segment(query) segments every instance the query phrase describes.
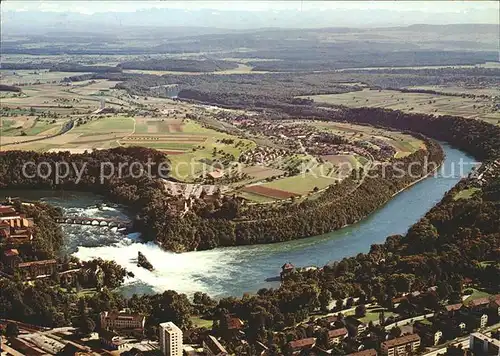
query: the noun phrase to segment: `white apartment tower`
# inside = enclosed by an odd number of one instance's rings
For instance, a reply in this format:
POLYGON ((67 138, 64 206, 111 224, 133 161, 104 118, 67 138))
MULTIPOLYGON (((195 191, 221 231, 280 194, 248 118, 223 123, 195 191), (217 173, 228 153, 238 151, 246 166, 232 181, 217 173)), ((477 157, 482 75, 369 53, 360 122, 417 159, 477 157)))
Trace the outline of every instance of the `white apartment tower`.
POLYGON ((166 322, 159 325, 160 327, 160 348, 163 354, 167 356, 182 356, 183 350, 183 336, 182 332, 174 323, 170 322, 166 322))

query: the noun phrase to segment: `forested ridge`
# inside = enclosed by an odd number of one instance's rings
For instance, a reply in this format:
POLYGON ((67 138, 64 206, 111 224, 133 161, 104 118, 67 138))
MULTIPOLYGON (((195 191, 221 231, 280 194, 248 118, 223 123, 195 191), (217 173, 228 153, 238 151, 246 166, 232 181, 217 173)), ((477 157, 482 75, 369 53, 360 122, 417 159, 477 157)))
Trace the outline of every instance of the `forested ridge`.
POLYGON ((220 203, 198 202, 192 212, 181 217, 173 217, 167 220, 163 218, 163 212, 151 207, 148 211, 156 216, 147 215, 147 218, 157 223, 147 225, 154 229, 149 235, 154 236, 162 246, 176 250, 208 249, 213 247, 278 242, 322 234, 359 221, 391 199, 393 195, 419 178, 431 173, 427 165, 436 167, 440 165, 443 159, 442 148, 436 143, 426 139, 427 149, 422 149, 407 157, 394 161, 392 165, 385 166, 381 165, 374 166, 365 178, 363 173, 355 172, 341 183, 331 186, 316 199, 297 203, 291 202, 280 205, 257 205, 246 207, 237 199, 227 197, 220 203), (405 174, 401 176, 397 175, 393 168, 398 164, 405 174), (167 221, 163 226, 160 221, 167 221))
POLYGON ((220 60, 199 60, 177 59, 147 59, 145 60, 137 60, 124 62, 120 64, 121 68, 128 70, 130 69, 139 70, 173 71, 186 72, 209 72, 220 71, 237 68, 238 63, 220 60))

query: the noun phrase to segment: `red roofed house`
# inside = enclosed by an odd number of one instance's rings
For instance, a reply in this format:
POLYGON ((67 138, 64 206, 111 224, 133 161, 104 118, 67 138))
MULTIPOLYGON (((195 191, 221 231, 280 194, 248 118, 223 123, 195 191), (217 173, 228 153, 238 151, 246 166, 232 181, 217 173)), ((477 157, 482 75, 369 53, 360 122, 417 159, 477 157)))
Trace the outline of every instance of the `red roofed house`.
POLYGON ((53 273, 57 271, 57 261, 53 259, 49 260, 36 261, 20 263, 17 266, 25 276, 32 279, 37 278, 41 276, 49 276, 53 274, 53 273))
POLYGON ((0 221, 0 241, 9 237, 10 235, 10 226, 8 222, 4 221, 0 221))
POLYGON ((5 251, 2 257, 2 261, 5 267, 12 269, 13 268, 17 267, 20 261, 18 249, 9 249, 5 251))
POLYGON ((347 355, 348 356, 377 356, 377 353, 375 349, 366 349, 368 350, 363 350, 358 352, 347 355))
POLYGON ((224 171, 220 170, 221 169, 217 169, 213 171, 208 173, 209 176, 214 179, 218 179, 223 177, 224 175, 224 171))
POLYGON ((242 330, 244 326, 244 324, 242 320, 234 316, 229 315, 222 319, 221 322, 220 327, 221 325, 221 330, 224 334, 225 338, 229 339, 233 339, 238 337, 238 335, 243 334, 242 330))
POLYGON ((311 349, 315 346, 316 340, 315 338, 307 338, 306 339, 296 340, 294 341, 290 341, 286 346, 287 351, 292 355, 297 355, 301 353, 302 351, 306 351, 311 349))
POLYGON ((226 322, 227 320, 227 329, 230 330, 239 330, 243 328, 244 324, 242 320, 236 317, 235 317, 229 316, 231 317, 227 317, 226 322))
POLYGON ((478 310, 486 308, 489 305, 490 301, 489 297, 482 297, 484 298, 479 298, 472 300, 466 304, 469 307, 474 310, 478 310))
POLYGON ((0 205, 0 216, 4 216, 2 217, 16 215, 16 211, 12 206, 8 206, 0 205))
POLYGON ((328 333, 328 337, 330 342, 334 344, 339 344, 347 337, 348 331, 346 328, 338 328, 340 329, 329 330, 328 333))
POLYGON ((420 336, 417 334, 412 334, 405 336, 383 342, 381 345, 381 351, 383 355, 390 356, 405 356, 411 353, 415 353, 419 349, 420 345, 420 336))
POLYGON ((495 298, 491 301, 490 306, 491 308, 496 309, 497 313, 497 317, 498 315, 500 318, 500 294, 499 294, 494 297, 495 298))
POLYGON ((459 303, 457 304, 449 305, 445 307, 445 308, 449 315, 453 315, 457 312, 462 308, 463 304, 459 303))

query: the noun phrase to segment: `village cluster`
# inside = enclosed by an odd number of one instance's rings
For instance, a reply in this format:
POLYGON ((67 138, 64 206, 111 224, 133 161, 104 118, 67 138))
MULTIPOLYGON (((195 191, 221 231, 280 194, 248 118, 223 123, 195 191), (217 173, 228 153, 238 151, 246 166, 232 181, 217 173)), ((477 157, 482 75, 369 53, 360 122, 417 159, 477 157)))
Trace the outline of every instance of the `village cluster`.
MULTIPOLYGON (((409 293, 393 298, 389 308, 382 308, 374 302, 363 301, 358 298, 348 298, 330 302, 334 306, 329 314, 312 318, 293 327, 298 334, 309 334, 321 329, 328 331, 326 335, 328 348, 320 347, 318 338, 312 336, 289 341, 283 351, 285 355, 308 355, 389 356, 436 355, 436 351, 459 345, 466 346, 478 355, 498 355, 500 351, 500 295, 476 298, 464 295, 462 303, 450 304, 437 311, 429 311, 426 307, 430 300, 437 299, 437 287, 431 287, 424 291, 409 293), (366 315, 375 308, 381 311, 377 318, 366 322, 366 315), (409 310, 423 311, 411 316, 407 314, 409 310)), ((4 345, 5 355, 104 355, 123 355, 210 356, 230 355, 224 344, 252 344, 258 356, 274 355, 267 345, 247 339, 247 325, 240 319, 230 314, 219 320, 217 329, 206 332, 201 344, 183 343, 183 331, 172 322, 166 321, 158 325, 159 340, 148 340, 145 334, 146 316, 126 310, 118 311, 105 311, 100 314, 98 331, 83 337, 72 327, 48 329, 13 321, 20 330, 18 337, 9 339, 9 346, 4 345), (89 346, 91 340, 98 342, 89 346)), ((295 273, 301 272, 288 262, 282 268, 281 278, 285 279, 295 273)), ((474 288, 474 281, 469 278, 462 281, 464 288, 474 288)), ((4 328, 10 321, 0 321, 4 328)))

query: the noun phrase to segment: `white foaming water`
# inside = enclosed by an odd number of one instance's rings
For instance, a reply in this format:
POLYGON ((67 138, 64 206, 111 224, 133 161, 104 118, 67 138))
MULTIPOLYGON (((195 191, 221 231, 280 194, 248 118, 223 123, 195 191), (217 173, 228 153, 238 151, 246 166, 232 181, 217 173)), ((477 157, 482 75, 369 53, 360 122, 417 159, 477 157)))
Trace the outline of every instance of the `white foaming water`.
POLYGON ((136 242, 140 234, 131 234, 120 241, 110 246, 90 247, 78 247, 78 251, 74 255, 82 260, 87 260, 98 258, 114 261, 134 274, 134 278, 127 278, 122 289, 124 294, 129 295, 134 293, 161 292, 171 289, 182 293, 191 294, 195 291, 202 291, 216 296, 225 292, 217 286, 216 280, 225 277, 224 273, 228 271, 233 260, 228 254, 223 254, 219 251, 208 251, 178 254, 165 251, 153 242, 145 243, 136 242), (153 271, 137 266, 137 260, 138 252, 142 252, 154 267, 153 271))
MULTIPOLYGON (((230 254, 216 250, 178 254, 165 251, 153 242, 145 243, 141 242, 139 233, 133 233, 125 236, 115 228, 111 229, 92 226, 68 225, 63 225, 63 230, 66 236, 66 247, 76 257, 84 261, 99 258, 114 261, 134 274, 134 277, 127 277, 121 290, 125 295, 151 293, 159 293, 170 289, 190 295, 196 291, 206 292, 213 296, 223 294, 224 291, 216 281, 222 279, 227 279, 233 260, 230 254), (138 252, 143 253, 153 266, 153 271, 137 266, 137 260, 138 252)), ((126 215, 118 209, 110 207, 97 208, 63 207, 65 215, 72 216, 82 216, 100 218, 116 218, 127 219, 126 215)))

